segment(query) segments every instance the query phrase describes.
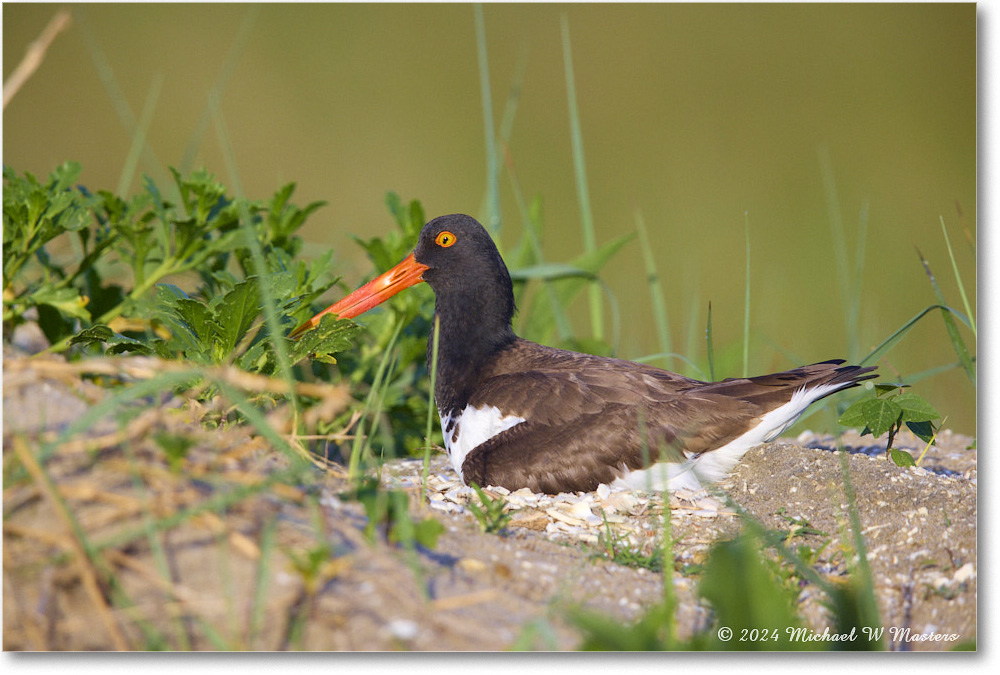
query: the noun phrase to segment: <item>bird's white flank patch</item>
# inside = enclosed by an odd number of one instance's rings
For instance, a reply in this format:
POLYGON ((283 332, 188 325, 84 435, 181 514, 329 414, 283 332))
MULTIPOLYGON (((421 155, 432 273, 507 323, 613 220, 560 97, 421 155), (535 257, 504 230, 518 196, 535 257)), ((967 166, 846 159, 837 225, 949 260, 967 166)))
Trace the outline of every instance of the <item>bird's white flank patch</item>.
POLYGON ((611 487, 626 486, 633 489, 676 490, 683 487, 696 490, 704 484, 715 482, 726 476, 748 450, 758 445, 772 441, 793 424, 812 402, 849 385, 849 383, 838 383, 798 389, 788 402, 762 416, 758 424, 739 437, 716 449, 705 452, 684 462, 661 462, 643 470, 628 472, 616 480, 611 487))
POLYGON ((525 421, 525 418, 503 414, 497 407, 485 405, 479 408, 467 406, 459 416, 441 415, 441 425, 446 449, 453 467, 464 481, 462 467, 465 459, 469 452, 494 436, 525 421))

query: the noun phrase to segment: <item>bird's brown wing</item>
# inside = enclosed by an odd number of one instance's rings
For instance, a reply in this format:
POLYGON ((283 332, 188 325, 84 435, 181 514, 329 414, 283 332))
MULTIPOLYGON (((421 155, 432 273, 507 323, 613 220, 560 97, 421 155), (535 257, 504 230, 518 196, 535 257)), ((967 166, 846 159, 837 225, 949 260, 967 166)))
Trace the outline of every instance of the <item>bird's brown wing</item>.
POLYGON ((705 383, 645 365, 554 350, 527 343, 532 352, 518 359, 521 368, 535 365, 534 369, 487 374, 469 400, 470 406, 495 405, 506 415, 520 416, 527 420, 494 436, 469 453, 462 468, 465 481, 547 492, 591 490, 620 476, 623 472, 642 468, 657 460, 679 461, 716 449, 744 434, 760 421, 761 416, 790 400, 794 392, 805 387, 841 384, 843 389, 875 375, 864 375, 873 368, 841 367, 842 360, 819 363, 769 375, 705 383))
POLYGON ((626 471, 642 468, 657 460, 680 460, 742 434, 741 418, 749 422, 756 410, 753 405, 712 393, 702 396, 668 385, 638 370, 606 369, 556 370, 518 372, 486 378, 469 400, 471 407, 496 406, 506 415, 524 417, 525 421, 492 437, 469 453, 462 467, 465 481, 515 488, 528 487, 538 492, 591 491, 601 483, 610 483, 626 471))

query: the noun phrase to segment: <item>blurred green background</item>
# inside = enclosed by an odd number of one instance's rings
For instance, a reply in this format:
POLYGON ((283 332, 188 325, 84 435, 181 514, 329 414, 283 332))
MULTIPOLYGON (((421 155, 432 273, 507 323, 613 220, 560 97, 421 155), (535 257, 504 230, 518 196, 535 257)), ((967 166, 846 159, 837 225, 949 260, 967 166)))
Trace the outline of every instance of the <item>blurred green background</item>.
MULTIPOLYGON (((749 218, 751 245, 751 373, 836 357, 859 359, 935 299, 914 247, 926 255, 951 306, 962 309, 938 218, 944 216, 971 301, 976 292, 976 8, 974 4, 870 5, 485 5, 483 9, 495 124, 499 125, 520 62, 525 70, 508 152, 524 192, 543 199, 545 256, 566 262, 582 252, 560 29, 561 14, 568 17, 591 201, 598 243, 635 229, 635 210, 641 208, 665 289, 674 348, 703 363, 706 310, 710 301, 721 376, 740 375, 745 265, 744 213, 749 218), (859 227, 867 225, 857 332, 848 337, 831 222, 842 221, 852 261, 859 227)), ((140 170, 165 183, 166 166, 205 167, 233 186, 211 122, 197 135, 211 89, 224 80, 220 101, 245 195, 265 199, 283 182, 298 181, 297 202, 328 200, 303 231, 316 250, 332 246, 349 285, 372 271, 349 235, 373 236, 395 227, 383 204, 388 189, 423 202, 429 217, 457 211, 482 216, 487 170, 473 5, 115 5, 72 6, 73 24, 53 42, 42 65, 3 112, 3 163, 44 176, 65 159, 83 162, 83 183, 97 190, 117 187, 133 139, 119 112, 124 103, 138 119, 152 91, 156 95, 140 170)), ((658 351, 640 245, 633 240, 601 274, 618 300, 622 330, 617 354, 631 359, 658 351)), ((879 366, 890 381, 957 361, 938 314, 926 317, 879 366)), ((975 433, 975 389, 961 369, 953 369, 921 381, 917 388, 959 432, 975 433)), ((3 71, 5 80, 59 6, 3 4, 3 71)), ((511 246, 522 230, 507 176, 501 175, 502 241, 511 246)), ((578 298, 571 316, 578 333, 589 332, 586 297, 578 298)))

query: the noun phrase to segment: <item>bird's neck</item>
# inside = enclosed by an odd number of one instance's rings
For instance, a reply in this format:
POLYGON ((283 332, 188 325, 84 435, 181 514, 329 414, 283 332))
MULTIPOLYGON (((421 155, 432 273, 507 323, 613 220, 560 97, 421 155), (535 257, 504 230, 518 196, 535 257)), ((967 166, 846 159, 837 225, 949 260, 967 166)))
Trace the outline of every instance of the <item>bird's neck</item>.
MULTIPOLYGON (((447 411, 463 407, 467 402, 472 382, 488 359, 517 340, 511 325, 514 301, 506 296, 491 298, 480 289, 469 289, 468 292, 451 293, 444 297, 437 296, 435 306, 435 317, 439 322, 439 330, 435 397, 440 411, 447 411)), ((428 369, 432 368, 434 336, 433 325, 427 355, 428 369)))

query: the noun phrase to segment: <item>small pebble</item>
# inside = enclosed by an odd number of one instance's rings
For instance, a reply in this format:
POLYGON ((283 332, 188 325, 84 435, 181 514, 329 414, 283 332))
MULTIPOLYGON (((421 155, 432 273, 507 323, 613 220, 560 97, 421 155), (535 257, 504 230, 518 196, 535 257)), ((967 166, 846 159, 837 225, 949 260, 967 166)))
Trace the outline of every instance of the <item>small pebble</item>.
POLYGON ((401 640, 408 641, 414 639, 417 635, 419 631, 418 625, 414 621, 406 619, 392 619, 386 626, 387 631, 393 636, 401 640))
POLYGON ((975 574, 975 569, 972 562, 968 562, 958 569, 953 576, 953 581, 957 583, 965 582, 971 579, 975 574))

